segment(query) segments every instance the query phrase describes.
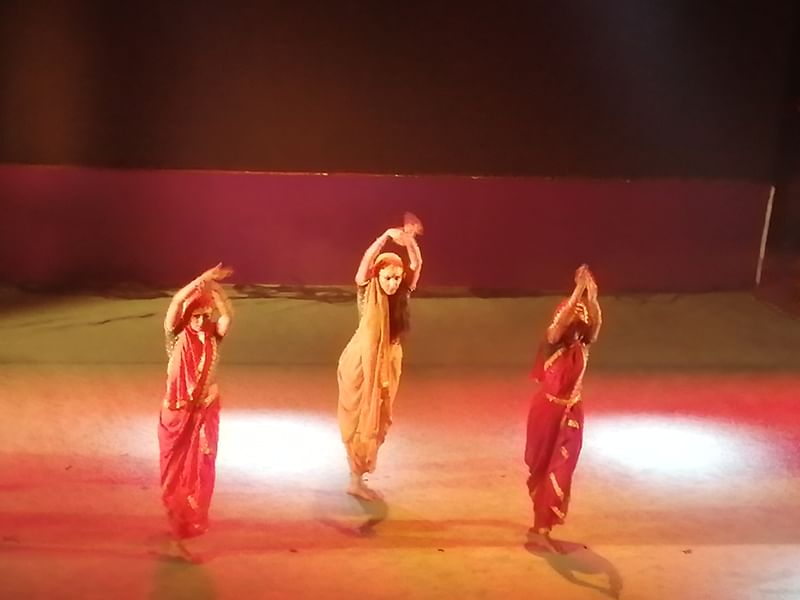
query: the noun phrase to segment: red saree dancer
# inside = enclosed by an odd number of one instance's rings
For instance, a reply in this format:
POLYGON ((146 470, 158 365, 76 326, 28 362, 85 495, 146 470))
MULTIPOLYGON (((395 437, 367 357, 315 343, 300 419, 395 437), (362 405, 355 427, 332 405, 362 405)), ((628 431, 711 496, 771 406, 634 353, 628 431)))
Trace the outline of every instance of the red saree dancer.
POLYGON ((158 431, 162 495, 173 537, 172 552, 183 558, 192 559, 181 541, 204 533, 208 527, 208 514, 215 481, 215 464, 218 439, 220 406, 216 375, 219 343, 227 332, 231 321, 231 310, 223 289, 217 282, 230 274, 231 270, 216 266, 199 277, 175 294, 165 319, 168 362, 166 391, 160 414, 158 431), (215 306, 221 316, 215 321, 211 320, 215 306))
POLYGON ((573 476, 582 446, 584 419, 581 397, 582 382, 588 362, 589 345, 597 339, 601 323, 601 313, 597 298, 597 287, 587 266, 583 265, 576 271, 576 285, 572 295, 559 306, 547 331, 546 339, 539 351, 532 375, 541 385, 533 397, 528 418, 525 460, 529 470, 527 485, 534 509, 534 525, 530 533, 549 549, 555 549, 548 535, 554 525, 563 524, 568 510, 573 476))

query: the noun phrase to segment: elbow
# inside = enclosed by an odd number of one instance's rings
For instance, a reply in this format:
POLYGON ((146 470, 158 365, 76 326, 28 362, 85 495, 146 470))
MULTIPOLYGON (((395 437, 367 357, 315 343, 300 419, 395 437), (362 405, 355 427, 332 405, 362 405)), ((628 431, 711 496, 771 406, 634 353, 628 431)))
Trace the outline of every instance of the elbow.
POLYGON ((354 280, 356 285, 360 287, 367 284, 369 280, 370 275, 368 270, 359 270, 356 274, 354 280))
POLYGON ((179 321, 172 322, 168 321, 164 321, 164 330, 166 334, 171 334, 176 335, 181 332, 183 328, 183 324, 179 321))

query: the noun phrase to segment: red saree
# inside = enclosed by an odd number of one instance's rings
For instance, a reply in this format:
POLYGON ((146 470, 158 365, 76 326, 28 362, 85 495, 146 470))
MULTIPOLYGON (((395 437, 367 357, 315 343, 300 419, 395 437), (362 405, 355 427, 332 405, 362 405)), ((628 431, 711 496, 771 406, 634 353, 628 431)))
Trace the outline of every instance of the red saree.
POLYGON ((208 529, 208 514, 215 481, 215 464, 218 440, 220 404, 218 391, 214 375, 218 357, 217 346, 219 340, 214 323, 210 323, 202 336, 187 326, 178 334, 167 334, 167 350, 169 358, 166 392, 161 410, 158 431, 162 496, 172 531, 176 538, 181 539, 198 536, 208 529))
POLYGON ((533 398, 528 418, 525 460, 529 470, 528 487, 534 510, 534 526, 536 530, 549 529, 554 525, 563 523, 568 510, 572 480, 581 449, 584 418, 581 401, 581 386, 588 359, 588 346, 577 340, 561 347, 545 360, 539 359, 533 375, 541 384, 533 398))

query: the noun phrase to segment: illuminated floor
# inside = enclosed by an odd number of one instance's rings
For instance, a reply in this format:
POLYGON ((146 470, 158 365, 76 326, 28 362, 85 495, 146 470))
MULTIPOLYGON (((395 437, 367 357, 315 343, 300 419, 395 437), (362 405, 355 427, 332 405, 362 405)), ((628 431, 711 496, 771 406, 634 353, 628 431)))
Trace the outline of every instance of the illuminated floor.
POLYGON ((398 402, 395 422, 372 483, 386 495, 386 504, 363 505, 342 493, 347 471, 335 424, 335 379, 330 365, 318 364, 349 335, 353 306, 238 301, 239 327, 228 341, 222 372, 224 407, 212 530, 192 547, 206 559, 202 565, 185 565, 159 559, 164 523, 157 488, 155 414, 163 379, 156 332, 162 300, 76 299, 0 312, 0 332, 6 341, 0 354, 0 598, 600 598, 617 593, 623 598, 800 598, 800 394, 800 323, 739 295, 713 295, 705 297, 608 300, 606 329, 586 380, 587 435, 567 525, 557 530, 568 553, 543 556, 524 547, 530 511, 521 461, 526 406, 532 387, 526 377, 533 336, 553 299, 477 300, 416 302, 414 338, 398 402), (480 349, 473 342, 482 327, 488 332, 480 349), (520 327, 518 316, 530 313, 532 327, 520 327), (304 354, 303 344, 316 335, 319 342, 304 354), (331 311, 340 321, 325 330, 331 311), (272 359, 283 347, 284 365, 272 359))

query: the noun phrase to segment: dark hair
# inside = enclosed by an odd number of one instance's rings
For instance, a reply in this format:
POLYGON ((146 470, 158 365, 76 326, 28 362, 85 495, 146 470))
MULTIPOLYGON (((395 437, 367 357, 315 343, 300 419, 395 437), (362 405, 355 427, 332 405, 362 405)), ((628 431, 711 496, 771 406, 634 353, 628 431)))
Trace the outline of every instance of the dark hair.
POLYGON ((579 319, 574 318, 567 327, 557 345, 559 347, 569 344, 574 338, 584 344, 590 343, 592 330, 589 324, 584 322, 579 319))
POLYGON ((389 311, 390 338, 393 342, 399 339, 410 330, 410 316, 409 303, 410 291, 406 280, 404 277, 397 290, 394 294, 387 296, 389 311))
POLYGON ((569 345, 573 340, 577 340, 584 344, 589 344, 591 340, 591 329, 589 325, 575 318, 567 327, 561 337, 554 343, 549 342, 546 336, 541 342, 537 352, 536 364, 540 363, 539 367, 543 369, 544 363, 554 354, 559 350, 569 345))

